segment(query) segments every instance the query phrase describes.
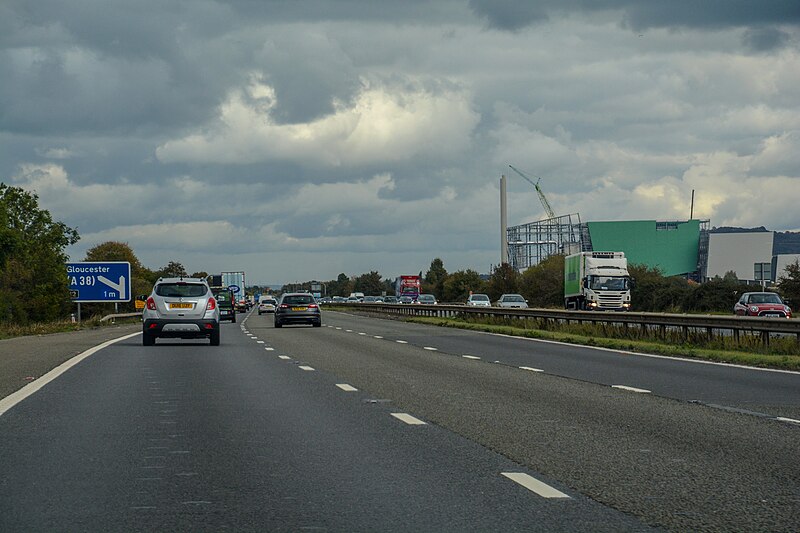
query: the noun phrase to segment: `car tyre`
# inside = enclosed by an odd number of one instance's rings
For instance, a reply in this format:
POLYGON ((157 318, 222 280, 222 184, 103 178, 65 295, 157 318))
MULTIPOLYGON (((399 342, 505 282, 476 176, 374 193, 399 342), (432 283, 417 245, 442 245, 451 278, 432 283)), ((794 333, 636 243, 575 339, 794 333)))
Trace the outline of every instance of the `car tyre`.
POLYGON ((274 325, 275 328, 281 328, 282 326, 282 324, 277 320, 275 320, 274 325))
POLYGON ((321 322, 313 322, 313 326, 316 327, 321 327, 321 322))
POLYGON ((151 346, 155 345, 155 338, 154 336, 147 333, 143 333, 142 342, 143 346, 151 346))
POLYGON ((219 346, 220 344, 220 332, 221 331, 217 330, 216 331, 212 331, 210 337, 210 345, 213 346, 219 346))

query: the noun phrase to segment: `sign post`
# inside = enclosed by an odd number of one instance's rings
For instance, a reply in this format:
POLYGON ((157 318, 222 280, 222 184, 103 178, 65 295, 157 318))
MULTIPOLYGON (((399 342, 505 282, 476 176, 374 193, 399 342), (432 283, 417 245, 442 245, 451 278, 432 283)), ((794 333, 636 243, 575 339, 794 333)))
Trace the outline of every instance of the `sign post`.
POLYGON ((78 321, 80 321, 80 306, 81 302, 106 303, 115 303, 115 309, 120 302, 129 302, 131 298, 131 279, 129 262, 78 262, 76 263, 67 263, 66 266, 71 300, 78 304, 78 321))

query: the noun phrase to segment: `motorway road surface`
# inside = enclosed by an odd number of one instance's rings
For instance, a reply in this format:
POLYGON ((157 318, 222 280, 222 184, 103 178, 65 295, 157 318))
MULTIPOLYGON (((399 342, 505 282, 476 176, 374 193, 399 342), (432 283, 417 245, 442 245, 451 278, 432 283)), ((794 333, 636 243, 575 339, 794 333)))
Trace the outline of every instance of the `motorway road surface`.
POLYGON ((539 531, 752 530, 795 531, 800 520, 800 470, 797 459, 800 426, 789 419, 800 410, 800 376, 639 356, 326 312, 323 328, 297 327, 272 328, 272 316, 251 315, 243 324, 224 324, 220 348, 198 341, 163 340, 146 349, 137 335, 102 349, 0 416, 0 531, 148 530, 219 531, 539 531))

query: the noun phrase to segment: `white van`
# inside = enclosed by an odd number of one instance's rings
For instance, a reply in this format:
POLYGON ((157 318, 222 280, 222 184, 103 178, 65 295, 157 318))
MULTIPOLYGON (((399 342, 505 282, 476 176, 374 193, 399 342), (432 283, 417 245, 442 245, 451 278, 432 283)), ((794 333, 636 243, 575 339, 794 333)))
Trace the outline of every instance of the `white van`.
POLYGON ((365 296, 363 292, 351 292, 349 296, 349 298, 356 298, 361 302, 363 301, 365 296))

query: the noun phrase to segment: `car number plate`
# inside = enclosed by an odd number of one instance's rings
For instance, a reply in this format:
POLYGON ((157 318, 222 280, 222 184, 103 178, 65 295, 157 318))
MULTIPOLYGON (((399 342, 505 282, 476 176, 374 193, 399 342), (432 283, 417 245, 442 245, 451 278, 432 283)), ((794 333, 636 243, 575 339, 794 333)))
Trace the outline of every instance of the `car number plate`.
POLYGON ((768 317, 780 317, 780 314, 778 313, 763 313, 762 317, 763 316, 768 317))
POLYGON ((194 304, 190 303, 170 303, 170 309, 192 309, 194 304))
POLYGON ((306 311, 307 309, 307 307, 292 307, 292 311, 306 311))

